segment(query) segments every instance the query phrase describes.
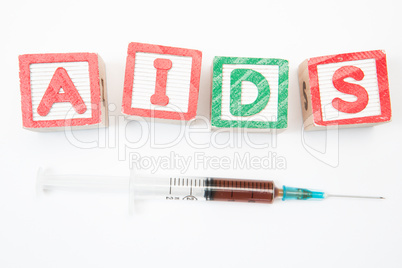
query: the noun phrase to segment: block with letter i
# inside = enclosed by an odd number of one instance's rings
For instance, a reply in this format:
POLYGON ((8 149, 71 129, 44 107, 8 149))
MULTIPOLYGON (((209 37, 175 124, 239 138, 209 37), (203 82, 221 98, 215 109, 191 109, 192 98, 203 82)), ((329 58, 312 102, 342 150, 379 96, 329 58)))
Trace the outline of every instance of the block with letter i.
POLYGON ((195 118, 197 110, 202 54, 202 52, 196 50, 172 47, 139 43, 130 43, 128 49, 125 76, 122 109, 122 113, 132 118, 139 117, 172 120, 176 122, 195 118))
POLYGON ((359 127, 370 126, 385 122, 391 121, 391 111, 386 58, 384 51, 377 50, 373 51, 341 54, 312 58, 306 60, 299 67, 299 84, 304 124, 305 130, 313 130, 337 127, 359 127))
POLYGON ((281 59, 248 58, 228 57, 215 57, 213 64, 213 74, 211 116, 211 124, 213 128, 244 129, 250 131, 254 131, 276 129, 283 129, 287 127, 288 95, 288 61, 281 59))
POLYGON ((94 128, 107 125, 107 107, 105 66, 101 58, 96 53, 64 53, 60 54, 28 54, 19 56, 21 101, 23 122, 23 127, 27 129, 41 131, 58 130, 62 130, 66 127, 70 127, 74 129, 83 129, 94 128))

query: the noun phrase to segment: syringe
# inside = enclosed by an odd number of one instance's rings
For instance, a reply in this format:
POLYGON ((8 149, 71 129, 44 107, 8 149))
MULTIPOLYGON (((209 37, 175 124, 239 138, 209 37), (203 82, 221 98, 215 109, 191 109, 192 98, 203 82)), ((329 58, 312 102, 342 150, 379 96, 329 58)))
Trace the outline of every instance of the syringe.
POLYGON ((273 181, 257 180, 231 179, 204 177, 168 176, 164 177, 139 175, 132 171, 130 178, 126 177, 81 176, 73 175, 49 175, 39 169, 37 180, 37 186, 39 191, 48 190, 70 190, 111 191, 129 191, 131 203, 138 199, 180 200, 203 201, 227 201, 261 203, 272 203, 275 199, 290 200, 324 199, 330 197, 370 198, 375 199, 384 199, 384 197, 339 195, 329 194, 322 191, 315 191, 301 188, 283 186, 282 188, 276 188, 273 181))

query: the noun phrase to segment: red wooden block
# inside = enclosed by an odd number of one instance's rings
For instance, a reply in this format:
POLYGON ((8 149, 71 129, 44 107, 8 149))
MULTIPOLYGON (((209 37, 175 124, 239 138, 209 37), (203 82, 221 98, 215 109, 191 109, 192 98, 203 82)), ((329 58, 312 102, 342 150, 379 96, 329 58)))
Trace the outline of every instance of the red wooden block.
POLYGON ((385 52, 378 50, 374 51, 359 52, 312 58, 305 61, 299 66, 299 83, 305 130, 320 129, 333 126, 345 127, 368 126, 390 121, 391 119, 391 111, 387 69, 385 52))
POLYGON ((35 130, 60 130, 67 126, 77 128, 88 128, 107 125, 106 77, 104 64, 101 58, 97 54, 91 53, 67 53, 63 54, 29 54, 19 56, 21 100, 23 120, 23 126, 28 129, 35 130))
POLYGON ((189 120, 195 117, 197 109, 201 65, 202 53, 196 50, 163 46, 139 43, 130 43, 128 49, 122 107, 122 113, 131 116, 150 117, 155 118, 175 120, 189 120))

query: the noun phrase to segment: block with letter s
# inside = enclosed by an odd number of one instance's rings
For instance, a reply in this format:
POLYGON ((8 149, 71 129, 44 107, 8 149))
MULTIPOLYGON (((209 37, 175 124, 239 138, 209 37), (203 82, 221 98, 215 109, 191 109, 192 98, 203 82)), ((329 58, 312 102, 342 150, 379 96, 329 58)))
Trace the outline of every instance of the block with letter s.
POLYGON ((314 130, 335 127, 361 127, 375 125, 380 123, 389 122, 391 119, 391 110, 386 58, 384 51, 379 50, 371 51, 333 55, 306 59, 299 67, 299 84, 304 124, 305 130, 314 130))

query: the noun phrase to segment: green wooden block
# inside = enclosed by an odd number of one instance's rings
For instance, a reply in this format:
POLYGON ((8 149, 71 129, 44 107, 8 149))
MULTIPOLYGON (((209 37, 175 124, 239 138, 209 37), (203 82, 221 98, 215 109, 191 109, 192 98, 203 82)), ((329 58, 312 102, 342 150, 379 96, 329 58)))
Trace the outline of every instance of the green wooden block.
POLYGON ((288 93, 288 77, 289 69, 287 60, 279 59, 247 58, 231 57, 215 57, 213 64, 213 74, 211 116, 211 125, 216 128, 235 128, 258 129, 282 129, 287 127, 288 93))

